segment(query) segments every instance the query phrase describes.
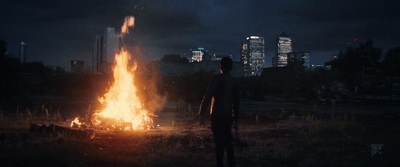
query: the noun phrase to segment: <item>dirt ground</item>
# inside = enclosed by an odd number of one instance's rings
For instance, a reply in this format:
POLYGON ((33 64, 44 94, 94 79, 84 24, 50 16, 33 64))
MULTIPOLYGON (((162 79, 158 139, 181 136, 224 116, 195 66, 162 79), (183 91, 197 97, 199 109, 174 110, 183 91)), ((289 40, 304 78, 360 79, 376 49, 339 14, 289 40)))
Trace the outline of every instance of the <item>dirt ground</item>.
MULTIPOLYGON (((246 101, 242 102, 239 134, 235 136, 234 144, 237 166, 392 166, 399 163, 400 115, 399 105, 395 104, 372 105, 366 104, 314 104, 294 102, 285 102, 268 98, 267 102, 256 102, 246 101)), ((93 129, 94 136, 81 135, 71 132, 53 130, 48 131, 32 130, 31 124, 51 126, 51 124, 68 127, 74 115, 79 114, 83 117, 85 111, 77 111, 66 113, 61 112, 67 119, 57 119, 55 110, 43 115, 40 111, 30 116, 20 111, 2 111, 0 119, 0 166, 216 166, 215 159, 213 138, 209 125, 200 127, 194 113, 196 107, 189 112, 182 113, 171 108, 155 113, 159 116, 154 118, 155 128, 148 130, 122 131, 93 129)))

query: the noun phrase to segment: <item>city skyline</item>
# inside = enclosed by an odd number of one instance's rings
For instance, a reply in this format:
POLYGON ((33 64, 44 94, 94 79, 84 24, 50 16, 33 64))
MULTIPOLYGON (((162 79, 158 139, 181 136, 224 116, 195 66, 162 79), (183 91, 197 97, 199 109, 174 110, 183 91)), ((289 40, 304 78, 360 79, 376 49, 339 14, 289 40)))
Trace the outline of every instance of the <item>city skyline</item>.
POLYGON ((305 2, 295 1, 223 1, 162 1, 158 0, 140 1, 123 0, 118 2, 108 1, 67 1, 46 1, 34 2, 26 0, 14 1, 7 0, 0 2, 2 8, 0 18, 3 22, 0 28, 0 38, 8 43, 8 51, 17 56, 20 42, 26 42, 29 47, 27 54, 27 62, 41 61, 45 64, 64 67, 68 70, 70 60, 76 59, 85 61, 90 65, 94 37, 103 32, 105 27, 114 27, 118 33, 125 16, 130 15, 134 16, 136 21, 135 28, 124 39, 124 43, 134 56, 140 57, 144 62, 160 58, 167 54, 188 54, 191 48, 204 47, 218 54, 227 55, 233 55, 233 60, 239 60, 241 43, 244 37, 254 35, 263 36, 265 40, 266 66, 271 67, 271 58, 275 55, 274 42, 277 36, 282 32, 288 33, 293 41, 293 50, 300 51, 310 51, 312 55, 311 64, 320 64, 329 60, 329 56, 337 53, 348 45, 358 45, 365 42, 369 39, 373 40, 375 46, 383 49, 382 58, 388 49, 400 46, 398 38, 399 18, 396 11, 400 5, 394 1, 376 2, 371 0, 363 1, 320 1, 314 0, 305 2))

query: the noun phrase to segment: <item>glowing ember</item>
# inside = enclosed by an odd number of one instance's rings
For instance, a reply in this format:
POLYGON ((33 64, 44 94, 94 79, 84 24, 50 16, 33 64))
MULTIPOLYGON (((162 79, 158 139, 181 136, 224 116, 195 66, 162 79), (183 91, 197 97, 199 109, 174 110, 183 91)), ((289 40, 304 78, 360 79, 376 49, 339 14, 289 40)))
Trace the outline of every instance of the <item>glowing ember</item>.
POLYGON ((76 126, 80 127, 79 126, 83 124, 80 122, 78 117, 77 117, 72 121, 70 126, 72 127, 76 126))
POLYGON ((149 116, 147 111, 143 109, 139 98, 137 95, 138 93, 136 88, 134 84, 134 77, 133 73, 136 68, 135 66, 130 72, 128 69, 128 63, 130 59, 130 56, 126 50, 122 50, 119 54, 116 55, 115 60, 116 64, 113 70, 114 78, 114 82, 108 91, 104 96, 99 98, 99 102, 107 107, 100 112, 95 114, 94 117, 95 121, 92 123, 96 124, 94 125, 103 123, 105 121, 109 121, 105 124, 111 125, 112 128, 123 130, 136 129, 141 126, 144 128, 151 128, 152 124, 152 120, 149 116), (125 124, 127 123, 131 125, 125 124))

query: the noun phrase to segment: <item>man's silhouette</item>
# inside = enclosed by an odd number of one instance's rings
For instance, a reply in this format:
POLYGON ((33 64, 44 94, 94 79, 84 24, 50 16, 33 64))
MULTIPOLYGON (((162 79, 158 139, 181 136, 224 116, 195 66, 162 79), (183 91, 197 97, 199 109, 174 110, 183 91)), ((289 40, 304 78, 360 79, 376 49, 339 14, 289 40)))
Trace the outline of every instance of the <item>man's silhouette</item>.
POLYGON ((238 86, 234 80, 230 73, 232 69, 232 61, 229 57, 225 57, 221 59, 220 65, 221 69, 221 74, 215 75, 212 79, 207 91, 204 96, 201 104, 199 112, 200 118, 200 123, 203 124, 204 119, 207 112, 206 109, 211 103, 211 128, 214 135, 214 139, 216 146, 216 152, 217 166, 223 166, 224 148, 226 149, 229 163, 229 166, 235 166, 235 161, 233 149, 232 144, 232 139, 231 126, 234 120, 235 129, 237 133, 239 106, 239 91, 238 86))

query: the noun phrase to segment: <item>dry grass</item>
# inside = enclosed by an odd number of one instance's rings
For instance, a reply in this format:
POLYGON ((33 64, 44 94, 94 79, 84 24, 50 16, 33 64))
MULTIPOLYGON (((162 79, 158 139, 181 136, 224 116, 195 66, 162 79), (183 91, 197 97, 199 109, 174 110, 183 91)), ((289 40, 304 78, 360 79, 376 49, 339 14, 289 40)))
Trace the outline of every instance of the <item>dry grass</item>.
MULTIPOLYGON (((94 139, 73 138, 65 136, 54 136, 37 134, 29 132, 29 123, 36 122, 50 124, 68 124, 58 110, 42 105, 39 110, 33 109, 21 109, 17 106, 15 111, 7 115, 0 110, 0 166, 30 166, 34 165, 55 166, 215 166, 215 159, 213 138, 210 130, 197 126, 197 122, 185 122, 179 121, 185 114, 176 117, 174 113, 164 115, 162 119, 179 122, 172 127, 170 123, 163 125, 158 129, 128 132, 120 131, 97 131, 94 139)), ((361 126, 356 120, 355 116, 347 113, 332 113, 325 117, 318 115, 309 114, 303 117, 285 112, 281 118, 287 118, 276 123, 265 123, 263 119, 249 120, 250 123, 242 125, 240 135, 235 141, 235 152, 238 166, 343 166, 366 165, 368 161, 362 156, 369 155, 369 146, 364 140, 362 134, 352 133, 358 131, 361 126)), ((83 119, 90 119, 92 109, 90 105, 83 119)), ((182 106, 189 106, 182 102, 182 106)))

